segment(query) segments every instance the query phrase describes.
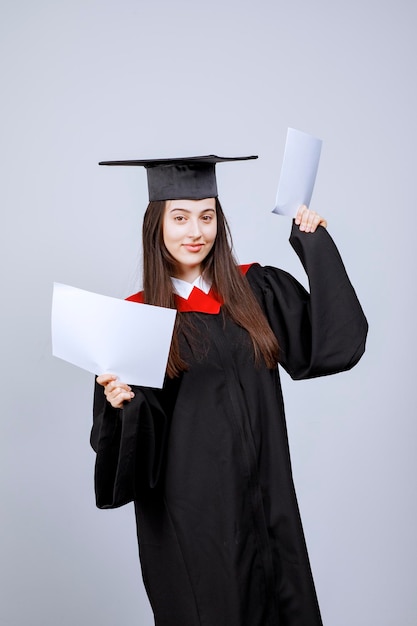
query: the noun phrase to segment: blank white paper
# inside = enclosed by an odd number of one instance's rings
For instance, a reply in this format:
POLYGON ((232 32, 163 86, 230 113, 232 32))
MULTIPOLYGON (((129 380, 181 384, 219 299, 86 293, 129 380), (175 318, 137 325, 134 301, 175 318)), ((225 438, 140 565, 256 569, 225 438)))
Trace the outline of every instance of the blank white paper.
POLYGON ((162 388, 163 384, 176 315, 176 310, 122 300, 94 293, 59 283, 54 283, 52 310, 52 343, 53 355, 96 374, 111 373, 117 375, 121 381, 133 385, 162 388))
POLYGON ((301 205, 309 206, 311 199, 319 163, 322 144, 322 140, 301 131, 292 128, 288 128, 283 162, 279 181, 274 213, 295 217, 298 210, 301 205))

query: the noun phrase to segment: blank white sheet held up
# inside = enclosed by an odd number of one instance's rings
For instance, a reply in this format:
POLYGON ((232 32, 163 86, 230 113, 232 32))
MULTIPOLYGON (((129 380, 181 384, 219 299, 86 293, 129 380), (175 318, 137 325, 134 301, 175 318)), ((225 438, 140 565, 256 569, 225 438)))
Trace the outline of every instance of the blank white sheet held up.
POLYGON ((96 374, 112 373, 118 376, 120 380, 128 384, 150 387, 162 388, 175 320, 176 310, 131 302, 101 295, 59 283, 54 283, 52 310, 52 341, 53 355, 96 374))
POLYGON ((292 128, 288 128, 286 143, 275 205, 274 213, 294 217, 302 204, 309 206, 314 186, 320 158, 322 144, 321 140, 306 133, 292 128))

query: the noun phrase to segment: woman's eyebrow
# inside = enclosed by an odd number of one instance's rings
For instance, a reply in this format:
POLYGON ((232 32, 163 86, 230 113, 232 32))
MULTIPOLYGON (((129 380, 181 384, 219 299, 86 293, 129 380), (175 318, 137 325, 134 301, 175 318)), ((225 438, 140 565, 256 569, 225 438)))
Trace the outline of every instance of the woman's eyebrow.
MULTIPOLYGON (((177 211, 180 211, 185 212, 189 214, 193 211, 190 210, 182 207, 172 207, 174 208, 170 209, 170 213, 177 211)), ((200 210, 200 214, 208 212, 212 212, 215 213, 216 211, 215 209, 211 207, 208 207, 200 210)))

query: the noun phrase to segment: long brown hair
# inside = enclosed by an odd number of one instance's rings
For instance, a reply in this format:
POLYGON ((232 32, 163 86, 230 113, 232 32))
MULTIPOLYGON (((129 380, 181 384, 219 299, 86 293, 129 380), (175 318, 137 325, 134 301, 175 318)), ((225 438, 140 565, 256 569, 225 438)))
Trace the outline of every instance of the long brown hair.
MULTIPOLYGON (((246 279, 240 272, 232 251, 232 242, 230 230, 218 199, 216 199, 217 233, 215 243, 203 263, 203 272, 213 280, 213 288, 223 301, 223 309, 230 318, 249 333, 254 350, 255 362, 259 363, 263 358, 268 368, 275 368, 278 358, 278 343, 246 279)), ((166 201, 149 202, 143 221, 143 277, 144 303, 172 308, 176 308, 170 277, 176 274, 176 263, 163 242, 163 219, 166 201)), ((177 315, 177 319, 166 372, 171 378, 178 375, 188 367, 180 357, 178 336, 181 325, 181 315, 177 315)))

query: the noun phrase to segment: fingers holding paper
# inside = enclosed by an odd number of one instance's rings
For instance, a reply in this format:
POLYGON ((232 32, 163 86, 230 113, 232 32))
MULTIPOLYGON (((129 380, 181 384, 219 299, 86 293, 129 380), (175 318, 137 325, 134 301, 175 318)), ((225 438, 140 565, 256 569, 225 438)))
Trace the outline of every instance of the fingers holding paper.
POLYGON ((110 403, 113 408, 122 408, 125 402, 130 402, 134 395, 130 386, 122 382, 114 374, 104 374, 97 377, 96 382, 104 387, 104 393, 108 402, 110 403))
POLYGON ((314 211, 310 210, 306 205, 302 205, 298 210, 297 214, 295 218, 295 224, 299 226, 300 230, 309 233, 314 233, 318 226, 327 227, 327 222, 324 218, 314 211))

